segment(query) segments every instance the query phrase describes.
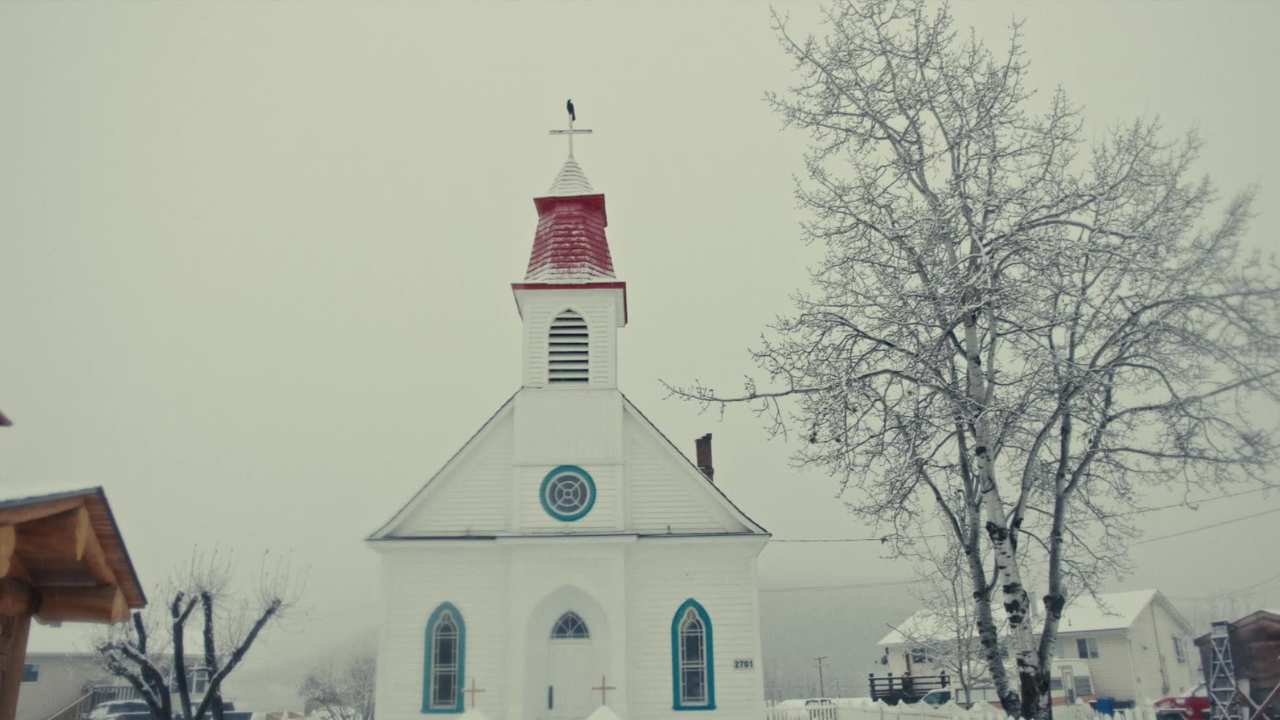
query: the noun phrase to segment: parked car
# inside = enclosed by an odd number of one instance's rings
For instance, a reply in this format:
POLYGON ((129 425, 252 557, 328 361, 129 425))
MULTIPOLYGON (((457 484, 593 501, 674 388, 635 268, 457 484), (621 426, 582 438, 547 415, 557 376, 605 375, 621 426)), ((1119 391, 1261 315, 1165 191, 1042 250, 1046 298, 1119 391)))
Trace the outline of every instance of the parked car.
POLYGON ((144 701, 137 699, 132 700, 118 700, 105 702, 95 706, 88 716, 88 720, 114 720, 124 715, 140 713, 150 714, 150 710, 144 701))
MULTIPOLYGON (((939 689, 931 691, 920 698, 918 702, 922 704, 933 706, 939 706, 953 701, 952 691, 948 689, 939 689)), ((960 704, 957 700, 957 704, 960 704)))
POLYGON ((1157 720, 1208 720, 1210 713, 1210 707, 1211 703, 1204 684, 1200 684, 1190 692, 1184 695, 1175 695, 1162 698, 1154 704, 1157 720))
POLYGON ((996 708, 1000 708, 1001 704, 993 686, 972 686, 967 691, 968 701, 965 700, 966 694, 965 690, 958 686, 942 689, 934 690, 921 697, 918 702, 932 706, 938 706, 951 702, 965 709, 969 709, 980 703, 987 703, 996 708))

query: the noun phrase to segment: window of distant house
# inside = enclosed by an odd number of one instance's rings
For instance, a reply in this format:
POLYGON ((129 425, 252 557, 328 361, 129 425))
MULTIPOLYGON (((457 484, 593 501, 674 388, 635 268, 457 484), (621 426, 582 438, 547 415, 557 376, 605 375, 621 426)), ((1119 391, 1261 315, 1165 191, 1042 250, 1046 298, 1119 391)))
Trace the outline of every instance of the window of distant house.
POLYGON ((1093 695, 1093 689, 1090 676, 1077 675, 1073 677, 1074 685, 1074 689, 1077 696, 1089 696, 1093 695))
POLYGON ((1099 658, 1099 653, 1097 643, 1095 638, 1078 638, 1077 643, 1078 658, 1084 659, 1099 658))
POLYGON ((693 599, 688 599, 679 607, 672 621, 673 685, 673 710, 711 710, 715 708, 715 693, 712 631, 710 619, 704 608, 693 599))
POLYGON ((428 622, 426 634, 423 713, 446 713, 463 712, 463 697, 460 691, 463 681, 465 650, 465 627, 460 613, 451 603, 444 603, 435 610, 428 622))
POLYGON ((1178 663, 1186 663, 1186 649, 1184 639, 1180 637, 1174 636, 1173 641, 1174 654, 1178 663))
POLYGON ((910 651, 910 659, 913 664, 928 663, 933 663, 933 657, 928 647, 920 647, 913 647, 910 651))
POLYGON ((206 694, 209 680, 209 672, 205 667, 191 671, 189 674, 189 686, 193 694, 206 694))
POLYGON ((24 664, 22 682, 27 683, 37 682, 39 675, 39 666, 35 664, 24 664))

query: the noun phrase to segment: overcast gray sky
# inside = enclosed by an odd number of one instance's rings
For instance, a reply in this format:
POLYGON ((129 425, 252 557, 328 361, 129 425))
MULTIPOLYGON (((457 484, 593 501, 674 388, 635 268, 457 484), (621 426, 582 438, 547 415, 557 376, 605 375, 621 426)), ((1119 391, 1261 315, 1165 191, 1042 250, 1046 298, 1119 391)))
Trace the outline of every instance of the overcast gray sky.
MULTIPOLYGON (((197 544, 217 543, 251 559, 266 549, 290 552, 309 574, 305 613, 265 638, 254 665, 286 664, 376 624, 375 557, 360 541, 444 462, 518 385, 519 326, 508 283, 522 276, 536 220, 531 198, 545 191, 565 151, 545 130, 562 125, 568 95, 595 135, 579 142, 578 157, 596 189, 607 193, 615 266, 629 285, 630 324, 622 334, 622 389, 688 453, 695 434, 714 432, 718 481, 741 507, 780 537, 867 535, 845 512, 828 477, 790 469, 786 444, 767 441, 759 423, 744 412, 720 420, 663 396, 658 378, 735 383, 749 367, 745 349, 807 276, 790 189, 805 139, 783 131, 760 97, 790 77, 762 2, 280 2, 5 2, 0 8, 0 407, 17 425, 0 432, 0 494, 11 488, 104 485, 144 582, 157 582, 197 544)), ((1059 82, 1086 110, 1093 131, 1140 114, 1160 114, 1172 133, 1198 126, 1208 144, 1202 166, 1226 191, 1261 185, 1251 244, 1271 252, 1280 224, 1280 144, 1275 137, 1278 4, 1261 2, 1132 2, 1117 3, 957 3, 955 14, 998 47, 1015 12, 1024 17, 1034 83, 1046 92, 1059 82)), ((1274 553, 1247 551, 1223 563, 1221 549, 1275 547, 1280 525, 1272 516, 1134 548, 1138 570, 1113 588, 1159 587, 1178 601, 1250 586, 1275 575, 1274 553)), ((764 587, 871 582, 911 577, 868 545, 772 545, 760 559, 764 587)), ((1280 496, 1253 495, 1145 516, 1150 537, 1280 506, 1280 496)), ((881 612, 840 618, 874 639, 884 627, 881 612)), ((815 28, 816 4, 783 2, 799 28, 815 28)), ((1280 582, 1249 589, 1246 601, 1280 606, 1280 582)))

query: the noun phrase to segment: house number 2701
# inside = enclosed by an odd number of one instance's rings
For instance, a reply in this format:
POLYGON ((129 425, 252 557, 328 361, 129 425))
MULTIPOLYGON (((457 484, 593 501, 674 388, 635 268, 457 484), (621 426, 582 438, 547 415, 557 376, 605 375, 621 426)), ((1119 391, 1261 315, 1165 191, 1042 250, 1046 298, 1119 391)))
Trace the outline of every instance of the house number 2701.
POLYGON ((734 670, 750 670, 754 668, 754 659, 734 659, 734 670))

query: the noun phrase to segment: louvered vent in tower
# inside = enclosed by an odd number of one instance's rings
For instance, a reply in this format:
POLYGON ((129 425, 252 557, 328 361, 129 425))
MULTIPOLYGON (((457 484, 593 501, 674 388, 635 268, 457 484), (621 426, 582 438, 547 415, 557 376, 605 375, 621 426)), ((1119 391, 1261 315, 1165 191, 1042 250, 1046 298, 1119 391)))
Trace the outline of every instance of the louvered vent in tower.
POLYGON ((582 316, 571 310, 566 310, 557 315, 551 325, 549 333, 549 383, 587 383, 589 363, 588 328, 582 316))

